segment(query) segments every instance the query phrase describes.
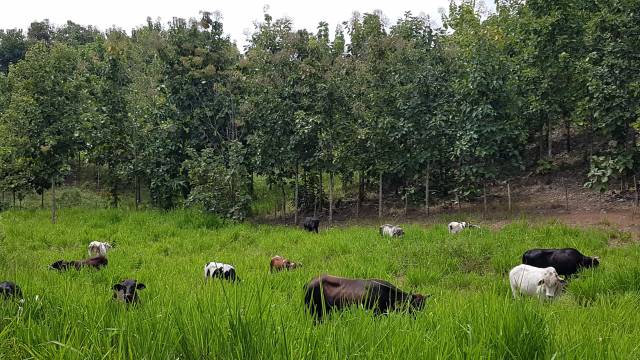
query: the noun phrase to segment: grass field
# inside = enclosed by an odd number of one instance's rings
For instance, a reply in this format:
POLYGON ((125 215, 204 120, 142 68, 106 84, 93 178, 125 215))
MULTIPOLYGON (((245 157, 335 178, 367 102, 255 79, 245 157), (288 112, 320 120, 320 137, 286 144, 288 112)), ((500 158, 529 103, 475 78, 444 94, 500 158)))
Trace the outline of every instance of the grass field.
POLYGON ((366 358, 413 359, 437 358, 602 359, 607 358, 640 359, 640 246, 628 243, 621 234, 575 229, 556 224, 534 227, 521 220, 498 231, 483 229, 450 236, 443 224, 429 227, 407 225, 404 239, 381 239, 374 227, 324 228, 318 236, 293 228, 225 223, 194 212, 173 212, 63 209, 58 225, 50 225, 48 211, 17 211, 0 213, 0 280, 14 280, 22 287, 26 300, 23 306, 11 301, 0 302, 0 359, 79 359, 125 358, 132 359, 264 359, 366 358), (377 317, 357 307, 331 316, 329 320, 315 327, 303 308, 303 287, 312 277, 322 273, 351 277, 375 277, 389 280, 405 290, 433 295, 416 318, 400 313, 377 317), (553 302, 542 303, 532 299, 512 299, 506 275, 529 247, 576 247, 586 254, 601 256, 601 266, 571 280, 566 295, 553 302), (46 268, 57 259, 84 259, 88 242, 98 239, 108 240, 117 246, 109 255, 109 265, 105 270, 58 273, 46 268), (123 278, 134 278, 146 284, 139 306, 126 307, 113 301, 111 286, 123 278), (235 285, 217 281, 204 284, 203 264, 213 260, 234 264, 243 282, 235 285), (269 257, 278 254, 305 263, 303 268, 290 272, 268 274, 269 257), (617 236, 616 247, 607 246, 610 236, 617 236))

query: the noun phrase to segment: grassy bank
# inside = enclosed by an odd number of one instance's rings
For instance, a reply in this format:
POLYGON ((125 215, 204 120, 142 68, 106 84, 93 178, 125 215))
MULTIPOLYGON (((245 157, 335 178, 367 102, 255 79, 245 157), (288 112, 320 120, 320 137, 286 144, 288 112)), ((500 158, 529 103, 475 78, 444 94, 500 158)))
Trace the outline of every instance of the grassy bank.
POLYGON ((640 358, 640 317, 640 247, 636 244, 607 247, 609 234, 593 230, 578 230, 555 224, 533 227, 522 221, 498 231, 480 230, 449 236, 444 225, 426 227, 408 225, 404 239, 381 239, 373 227, 334 228, 315 235, 294 228, 229 224, 191 212, 140 212, 64 209, 56 226, 48 222, 48 211, 20 211, 0 213, 0 280, 15 280, 24 290, 26 301, 23 307, 11 302, 0 302, 0 359, 37 358, 41 359, 128 358, 136 359, 265 358, 289 359, 401 358, 640 358), (332 316, 330 320, 316 327, 303 311, 303 284, 322 272, 351 277, 375 277, 389 280, 406 290, 433 295, 424 310, 415 318, 402 314, 377 317, 357 308, 332 316), (601 256, 601 268, 586 271, 570 282, 567 294, 553 303, 543 303, 530 299, 512 300, 506 275, 529 247, 576 247, 587 254, 601 256), (115 243, 116 247, 109 255, 109 265, 105 270, 58 273, 46 269, 54 260, 85 258, 87 243, 97 238, 115 243), (111 286, 123 278, 136 278, 148 287, 140 293, 141 305, 127 308, 113 302, 111 286), (235 286, 221 282, 203 283, 203 264, 213 260, 234 264, 243 282, 235 286), (288 273, 268 274, 269 257, 278 254, 302 262, 305 267, 288 273))

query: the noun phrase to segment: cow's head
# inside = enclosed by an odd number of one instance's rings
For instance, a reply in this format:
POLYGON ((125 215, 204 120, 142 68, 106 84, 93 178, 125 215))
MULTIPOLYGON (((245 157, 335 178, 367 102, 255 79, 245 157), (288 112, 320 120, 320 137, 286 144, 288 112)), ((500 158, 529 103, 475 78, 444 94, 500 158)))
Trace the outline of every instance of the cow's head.
POLYGON ((297 263, 286 260, 285 263, 285 267, 288 269, 294 269, 298 267, 301 267, 302 265, 301 263, 297 263))
POLYGON ((549 267, 551 268, 546 268, 542 279, 538 283, 539 288, 538 292, 550 299, 560 295, 564 286, 565 282, 559 277, 556 271, 553 267, 549 267))
POLYGON ((117 300, 122 301, 126 303, 131 303, 135 302, 139 299, 135 290, 141 290, 147 288, 143 283, 139 283, 135 280, 128 279, 120 282, 120 283, 113 285, 113 289, 115 292, 114 296, 117 300))
POLYGON ((49 266, 49 269, 52 270, 66 270, 70 265, 70 263, 64 260, 58 260, 49 266))
POLYGON ((425 305, 427 296, 425 297, 424 295, 418 294, 411 294, 410 306, 409 311, 418 311, 423 309, 425 305))
POLYGON ((585 266, 590 267, 595 267, 599 266, 599 257, 597 256, 594 257, 586 259, 587 263, 585 266))
POLYGON ((394 235, 400 237, 404 235, 404 233, 403 229, 399 227, 395 227, 394 231, 394 235))

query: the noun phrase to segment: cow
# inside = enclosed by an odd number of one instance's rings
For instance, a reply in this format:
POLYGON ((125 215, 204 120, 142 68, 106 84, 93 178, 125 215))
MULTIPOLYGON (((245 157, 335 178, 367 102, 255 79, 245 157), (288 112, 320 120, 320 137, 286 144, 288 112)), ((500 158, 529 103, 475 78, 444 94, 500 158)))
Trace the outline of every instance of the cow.
POLYGON ((132 279, 127 279, 120 282, 121 283, 114 284, 112 288, 114 292, 113 298, 118 301, 120 301, 128 304, 138 302, 137 290, 142 290, 146 288, 145 284, 141 283, 136 280, 132 279))
POLYGON ((405 293, 387 281, 375 279, 351 279, 338 277, 324 274, 313 279, 307 284, 304 301, 309 312, 317 321, 321 321, 324 314, 327 314, 334 309, 341 309, 353 305, 361 305, 365 308, 371 310, 377 315, 386 313, 391 310, 399 310, 406 309, 412 313, 423 308, 425 304, 425 295, 405 293))
POLYGON ((270 272, 285 270, 290 270, 302 266, 300 263, 296 263, 289 260, 278 255, 277 255, 273 257, 272 256, 270 263, 270 272))
POLYGON ((93 241, 88 245, 88 250, 89 256, 106 256, 107 252, 108 251, 114 247, 110 244, 105 242, 93 241))
POLYGON ((9 281, 2 281, 4 282, 0 282, 0 294, 3 298, 7 299, 12 298, 18 298, 22 299, 22 293, 21 289, 18 285, 13 282, 9 281))
POLYGON ((522 263, 542 268, 551 266, 555 268, 559 275, 570 276, 576 273, 582 268, 598 267, 599 263, 599 258, 585 256, 577 250, 573 248, 565 248, 561 249, 532 249, 525 252, 522 257, 522 263))
POLYGON ((398 226, 389 224, 385 224, 381 226, 380 225, 379 232, 381 236, 397 237, 401 237, 405 234, 402 228, 398 226))
POLYGON ((545 298, 550 299, 560 296, 565 284, 564 279, 560 278, 556 270, 552 267, 540 268, 524 264, 515 267, 510 271, 509 276, 510 284, 513 296, 517 298, 519 293, 540 298, 541 300, 545 298))
POLYGON ((102 256, 96 256, 88 259, 83 260, 71 261, 60 260, 55 262, 49 266, 49 269, 62 271, 74 267, 77 271, 84 267, 89 267, 93 268, 98 269, 107 265, 108 261, 106 257, 102 256))
POLYGON ((228 280, 232 282, 241 281, 239 277, 237 277, 235 267, 227 264, 215 262, 210 262, 204 265, 204 272, 205 280, 212 278, 218 278, 228 280))
POLYGON ((308 231, 318 233, 320 220, 316 217, 306 217, 304 220, 303 224, 303 228, 308 231))
POLYGON ((449 222, 448 227, 449 233, 455 234, 459 232, 460 232, 466 228, 479 228, 479 226, 471 224, 467 222, 449 222))

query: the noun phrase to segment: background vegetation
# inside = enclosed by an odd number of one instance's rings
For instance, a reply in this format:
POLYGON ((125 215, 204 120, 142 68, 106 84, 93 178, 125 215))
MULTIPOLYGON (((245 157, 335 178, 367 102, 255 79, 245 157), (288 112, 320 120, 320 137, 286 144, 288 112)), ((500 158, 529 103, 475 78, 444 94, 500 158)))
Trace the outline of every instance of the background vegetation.
POLYGON ((41 194, 76 179, 84 171, 99 190, 107 193, 113 206, 118 206, 123 192, 133 193, 138 206, 146 193, 151 206, 166 209, 182 205, 197 206, 227 218, 246 218, 256 198, 254 178, 263 177, 283 208, 288 203, 306 213, 326 211, 331 221, 335 202, 342 200, 359 204, 368 190, 416 204, 428 202, 427 191, 432 199, 475 199, 486 184, 508 180, 528 170, 549 171, 553 154, 575 151, 577 138, 588 163, 588 186, 605 191, 614 179, 632 179, 638 164, 637 130, 640 111, 639 2, 631 0, 569 0, 497 1, 495 14, 483 14, 474 8, 475 1, 464 0, 450 5, 438 28, 431 19, 410 14, 391 22, 380 12, 355 14, 332 32, 324 21, 315 29, 294 29, 292 19, 274 19, 268 14, 257 24, 242 52, 228 39, 218 13, 202 12, 198 19, 178 19, 165 24, 150 21, 129 33, 115 27, 104 32, 70 22, 56 28, 46 20, 32 23, 27 32, 12 29, 0 30, 0 189, 3 208, 32 192, 41 194), (337 179, 344 185, 344 198, 335 197, 337 179))

